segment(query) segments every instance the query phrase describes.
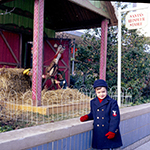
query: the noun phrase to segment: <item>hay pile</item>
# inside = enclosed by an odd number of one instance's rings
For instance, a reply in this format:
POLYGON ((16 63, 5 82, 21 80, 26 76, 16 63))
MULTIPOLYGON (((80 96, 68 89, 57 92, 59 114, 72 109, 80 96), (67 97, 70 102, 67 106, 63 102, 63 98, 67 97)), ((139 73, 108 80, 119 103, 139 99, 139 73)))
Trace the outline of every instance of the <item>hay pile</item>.
POLYGON ((23 75, 23 73, 24 69, 14 68, 0 68, 0 101, 4 101, 14 103, 20 103, 17 101, 23 101, 19 98, 28 90, 30 90, 30 78, 27 76, 23 75))
POLYGON ((79 103, 85 101, 87 102, 90 101, 91 98, 78 91, 77 89, 71 89, 67 88, 69 89, 59 89, 54 91, 50 91, 44 92, 43 90, 42 97, 42 104, 45 105, 61 104, 60 105, 66 104, 79 103))
MULTIPOLYGON (((42 93, 41 102, 42 106, 55 105, 59 104, 60 105, 76 103, 85 102, 85 101, 87 102, 91 100, 91 98, 78 91, 77 89, 72 89, 68 88, 66 89, 61 89, 49 91, 43 90, 42 93)), ((21 104, 25 104, 32 105, 32 91, 30 90, 26 92, 21 96, 19 101, 17 101, 21 104)))
MULTIPOLYGON (((14 68, 1 68, 0 71, 0 100, 1 100, 17 104, 21 104, 25 105, 28 104, 28 105, 32 105, 32 92, 30 86, 30 78, 27 76, 23 75, 23 73, 24 69, 14 68)), ((61 89, 49 91, 43 90, 42 93, 41 103, 44 107, 45 106, 57 104, 63 105, 64 104, 79 103, 77 102, 87 101, 91 99, 91 98, 78 91, 77 89, 71 89, 67 88, 69 89, 61 89)))
POLYGON ((27 76, 23 75, 23 73, 24 69, 14 68, 1 68, 0 71, 0 88, 5 90, 5 92, 9 92, 13 90, 18 93, 22 92, 23 93, 27 91, 29 88, 30 90, 30 78, 27 76))
MULTIPOLYGON (((33 122, 33 119, 36 123, 39 119, 35 113, 33 116, 33 112, 29 113, 30 112, 23 112, 23 110, 19 109, 14 104, 28 105, 32 105, 32 92, 30 86, 30 79, 28 76, 24 76, 23 73, 24 69, 12 68, 1 68, 0 71, 0 120, 6 121, 6 122, 10 120, 25 120, 33 122)), ((92 99, 91 98, 85 95, 83 94, 85 93, 80 92, 76 89, 68 89, 48 90, 50 91, 43 90, 41 94, 42 94, 41 101, 42 106, 46 106, 53 105, 53 106, 57 105, 63 105, 77 103, 88 102, 92 99)), ((54 113, 53 118, 57 117, 54 113)), ((53 121, 52 117, 47 119, 52 119, 53 121)))

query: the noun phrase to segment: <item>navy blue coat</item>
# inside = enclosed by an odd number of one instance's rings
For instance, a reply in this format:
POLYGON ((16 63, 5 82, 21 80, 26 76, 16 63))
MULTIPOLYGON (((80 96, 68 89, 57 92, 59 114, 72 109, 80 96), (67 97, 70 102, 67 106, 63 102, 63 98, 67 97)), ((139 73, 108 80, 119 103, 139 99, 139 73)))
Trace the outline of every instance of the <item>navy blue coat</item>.
POLYGON ((91 111, 89 115, 88 113, 89 120, 94 120, 93 127, 93 134, 92 143, 92 147, 96 149, 100 149, 117 148, 121 146, 122 146, 122 142, 119 129, 120 118, 120 114, 119 109, 117 103, 117 101, 111 98, 107 95, 105 99, 100 103, 97 97, 90 101, 91 111), (115 138, 111 139, 106 139, 108 138, 104 135, 110 131, 115 133, 115 138))

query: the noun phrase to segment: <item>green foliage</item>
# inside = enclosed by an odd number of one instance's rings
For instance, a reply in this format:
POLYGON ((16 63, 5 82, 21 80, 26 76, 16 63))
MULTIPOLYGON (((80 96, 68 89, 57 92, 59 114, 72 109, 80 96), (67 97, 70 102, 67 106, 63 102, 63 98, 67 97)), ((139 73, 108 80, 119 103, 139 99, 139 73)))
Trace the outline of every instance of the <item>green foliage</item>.
POLYGON ((110 27, 108 30, 107 48, 107 63, 106 70, 107 74, 106 75, 106 79, 108 83, 109 87, 111 87, 115 85, 117 85, 117 68, 118 62, 117 64, 118 59, 117 61, 118 56, 117 51, 118 53, 117 47, 118 49, 117 41, 118 43, 117 36, 117 27, 110 27))
POLYGON ((0 133, 3 132, 9 131, 13 130, 11 126, 5 125, 6 126, 1 126, 0 129, 0 133))
POLYGON ((92 35, 90 34, 90 30, 87 30, 86 34, 82 37, 83 41, 84 44, 80 45, 79 44, 77 48, 78 50, 76 54, 75 66, 76 74, 76 75, 78 79, 75 86, 78 87, 79 87, 83 84, 89 87, 91 85, 92 85, 95 80, 98 79, 99 73, 99 64, 100 46, 100 42, 98 38, 95 35, 98 34, 98 29, 95 29, 92 34, 94 34, 92 35))
MULTIPOLYGON (((137 101, 141 102, 140 101, 144 102, 144 98, 142 96, 143 90, 146 86, 145 82, 148 77, 148 75, 150 71, 150 65, 149 67, 150 61, 150 54, 145 52, 144 53, 145 48, 145 44, 147 44, 147 39, 143 35, 139 35, 136 30, 127 30, 123 24, 122 27, 122 38, 122 51, 121 62, 122 60, 121 67, 121 73, 122 71, 121 78, 121 83, 123 87, 128 88, 130 87, 132 89, 132 93, 133 103, 137 101)), ((107 78, 108 84, 110 87, 117 84, 117 42, 113 42, 118 40, 117 39, 114 32, 117 30, 113 27, 110 27, 108 31, 108 43, 107 48, 108 46, 107 65, 107 78)))
POLYGON ((18 129, 32 126, 34 125, 31 123, 21 122, 13 120, 9 119, 11 120, 0 120, 0 133, 3 132, 5 132, 18 129))
MULTIPOLYGON (((146 52, 145 53, 146 45, 150 45, 150 40, 142 35, 136 30, 129 30, 125 27, 124 22, 125 24, 124 20, 126 13, 122 13, 122 54, 121 58, 122 60, 121 69, 122 75, 121 73, 122 79, 121 77, 122 82, 121 83, 123 87, 132 89, 132 92, 133 104, 142 103, 148 102, 150 98, 150 94, 148 91, 145 95, 145 90, 148 89, 149 85, 146 85, 146 80, 150 78, 150 77, 148 77, 150 70, 150 53, 146 52)), ((99 66, 100 46, 100 42, 101 42, 100 38, 101 30, 99 29, 95 29, 91 30, 88 30, 83 37, 84 45, 79 45, 78 47, 78 51, 76 59, 76 64, 75 66, 79 73, 81 70, 82 74, 84 74, 80 76, 80 82, 81 80, 83 75, 87 75, 91 75, 91 78, 83 78, 85 79, 84 83, 87 85, 89 84, 93 84, 94 79, 97 79, 99 76, 99 66)), ((115 85, 117 85, 117 70, 118 62, 117 64, 118 52, 118 51, 117 28, 118 27, 114 26, 113 27, 109 27, 108 31, 107 48, 107 64, 106 73, 107 71, 106 77, 109 87, 111 87, 115 85)), ((126 8, 125 7, 127 6, 123 6, 119 4, 121 3, 117 3, 118 7, 126 8)))

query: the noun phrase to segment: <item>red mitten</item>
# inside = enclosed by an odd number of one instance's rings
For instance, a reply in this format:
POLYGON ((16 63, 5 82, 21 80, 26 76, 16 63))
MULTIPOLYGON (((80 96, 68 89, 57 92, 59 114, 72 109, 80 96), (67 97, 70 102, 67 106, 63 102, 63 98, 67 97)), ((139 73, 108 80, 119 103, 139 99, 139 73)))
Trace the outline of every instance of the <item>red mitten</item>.
POLYGON ((81 117, 80 120, 82 122, 89 120, 88 119, 88 115, 85 115, 81 117))
POLYGON ((115 133, 114 133, 110 131, 104 136, 107 136, 108 139, 113 139, 115 137, 115 133))

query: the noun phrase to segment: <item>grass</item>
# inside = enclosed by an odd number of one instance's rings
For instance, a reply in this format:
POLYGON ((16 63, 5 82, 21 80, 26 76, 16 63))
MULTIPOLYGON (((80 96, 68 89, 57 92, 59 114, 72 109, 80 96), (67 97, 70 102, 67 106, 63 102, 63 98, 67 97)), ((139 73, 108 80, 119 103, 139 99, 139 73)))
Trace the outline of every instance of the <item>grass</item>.
POLYGON ((52 123, 58 121, 65 120, 73 118, 76 118, 86 114, 90 111, 86 109, 83 109, 79 111, 78 110, 74 111, 70 111, 66 113, 62 113, 46 115, 42 115, 38 113, 28 112, 26 112, 20 115, 16 116, 13 118, 9 118, 5 116, 0 115, 0 133, 3 132, 12 131, 10 130, 15 130, 28 127, 40 125, 46 123, 52 123))

